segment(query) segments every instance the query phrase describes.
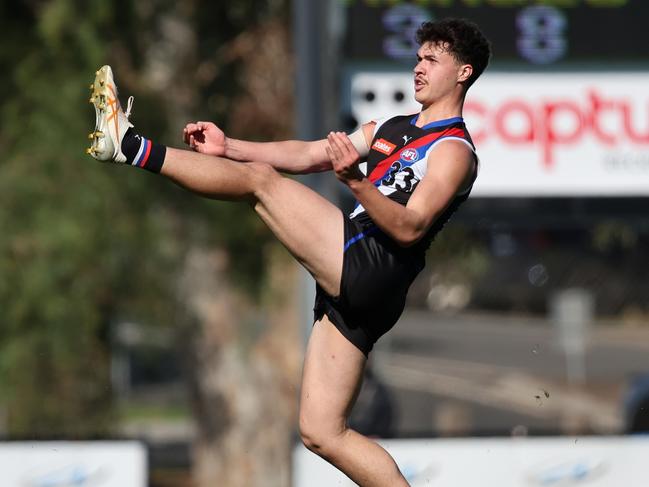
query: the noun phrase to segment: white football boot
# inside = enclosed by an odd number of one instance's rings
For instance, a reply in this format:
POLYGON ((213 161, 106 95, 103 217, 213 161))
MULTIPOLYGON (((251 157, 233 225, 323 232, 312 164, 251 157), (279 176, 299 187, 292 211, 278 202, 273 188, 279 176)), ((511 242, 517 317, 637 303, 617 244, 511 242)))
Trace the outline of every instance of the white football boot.
POLYGON ((117 95, 117 88, 114 81, 111 67, 106 65, 96 71, 94 82, 90 86, 91 92, 90 103, 94 105, 96 117, 95 130, 87 137, 92 141, 90 147, 85 151, 98 161, 124 163, 127 159, 121 150, 121 142, 128 129, 134 125, 130 123, 129 118, 133 102, 132 95, 128 100, 126 113, 123 112, 117 95))

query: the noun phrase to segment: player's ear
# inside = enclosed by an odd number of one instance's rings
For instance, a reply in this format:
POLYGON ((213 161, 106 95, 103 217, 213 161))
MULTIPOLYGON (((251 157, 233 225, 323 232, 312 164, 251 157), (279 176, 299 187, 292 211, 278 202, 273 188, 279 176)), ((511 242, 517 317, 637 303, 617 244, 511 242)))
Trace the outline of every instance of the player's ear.
POLYGON ((463 64, 465 65, 460 65, 458 69, 458 82, 464 82, 468 80, 471 76, 473 72, 473 67, 469 64, 463 64))

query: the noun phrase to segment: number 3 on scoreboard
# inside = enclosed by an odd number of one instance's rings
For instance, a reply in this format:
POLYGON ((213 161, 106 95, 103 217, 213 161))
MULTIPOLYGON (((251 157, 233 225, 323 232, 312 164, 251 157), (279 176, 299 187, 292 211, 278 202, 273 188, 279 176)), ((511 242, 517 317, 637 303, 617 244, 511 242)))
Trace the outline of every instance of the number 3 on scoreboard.
POLYGON ((430 15, 424 8, 410 4, 402 4, 393 7, 386 11, 383 16, 383 23, 386 29, 393 34, 386 37, 383 42, 383 49, 385 54, 391 58, 402 59, 414 58, 418 48, 415 38, 415 33, 422 23, 430 19, 430 15))

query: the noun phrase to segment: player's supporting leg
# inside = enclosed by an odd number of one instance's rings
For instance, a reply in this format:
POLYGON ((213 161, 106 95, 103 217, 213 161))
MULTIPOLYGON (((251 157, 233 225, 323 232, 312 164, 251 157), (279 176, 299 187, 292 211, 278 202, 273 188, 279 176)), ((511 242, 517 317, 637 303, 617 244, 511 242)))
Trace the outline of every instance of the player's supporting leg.
POLYGON ((398 487, 409 486, 392 457, 377 443, 347 427, 346 421, 359 391, 366 362, 365 356, 339 332, 335 326, 324 316, 321 321, 315 323, 307 346, 302 383, 300 403, 300 433, 305 446, 338 468, 359 485, 365 487, 398 487))
POLYGON ((195 152, 168 148, 164 164, 161 173, 185 188, 207 197, 223 200, 248 201, 273 233, 311 274, 325 291, 334 296, 339 294, 342 269, 344 231, 342 214, 340 210, 324 198, 297 181, 284 177, 269 165, 261 163, 240 163, 221 158, 203 155, 195 152))

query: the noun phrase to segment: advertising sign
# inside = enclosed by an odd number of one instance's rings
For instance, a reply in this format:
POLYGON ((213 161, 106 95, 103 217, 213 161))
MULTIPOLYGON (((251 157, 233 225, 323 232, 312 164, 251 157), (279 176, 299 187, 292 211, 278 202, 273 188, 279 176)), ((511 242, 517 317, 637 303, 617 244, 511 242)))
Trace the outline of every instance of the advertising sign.
MULTIPOLYGON (((474 196, 649 196, 649 89, 649 73, 634 72, 525 73, 485 73, 470 90, 465 105, 465 121, 477 147, 481 163, 479 177, 473 192, 474 196)), ((412 98, 413 75, 409 73, 381 73, 359 72, 351 76, 351 108, 353 117, 361 123, 377 118, 397 114, 418 112, 421 108, 412 98)))
POLYGON ((142 444, 135 442, 107 442, 18 442, 0 443, 0 486, 6 487, 147 487, 148 481, 146 451, 142 444))
MULTIPOLYGON (((483 486, 520 487, 646 487, 649 483, 649 437, 594 437, 580 438, 556 437, 552 438, 447 439, 392 440, 380 442, 392 455, 412 487, 483 486)), ((293 487, 352 487, 357 484, 300 445, 293 452, 293 487)))

